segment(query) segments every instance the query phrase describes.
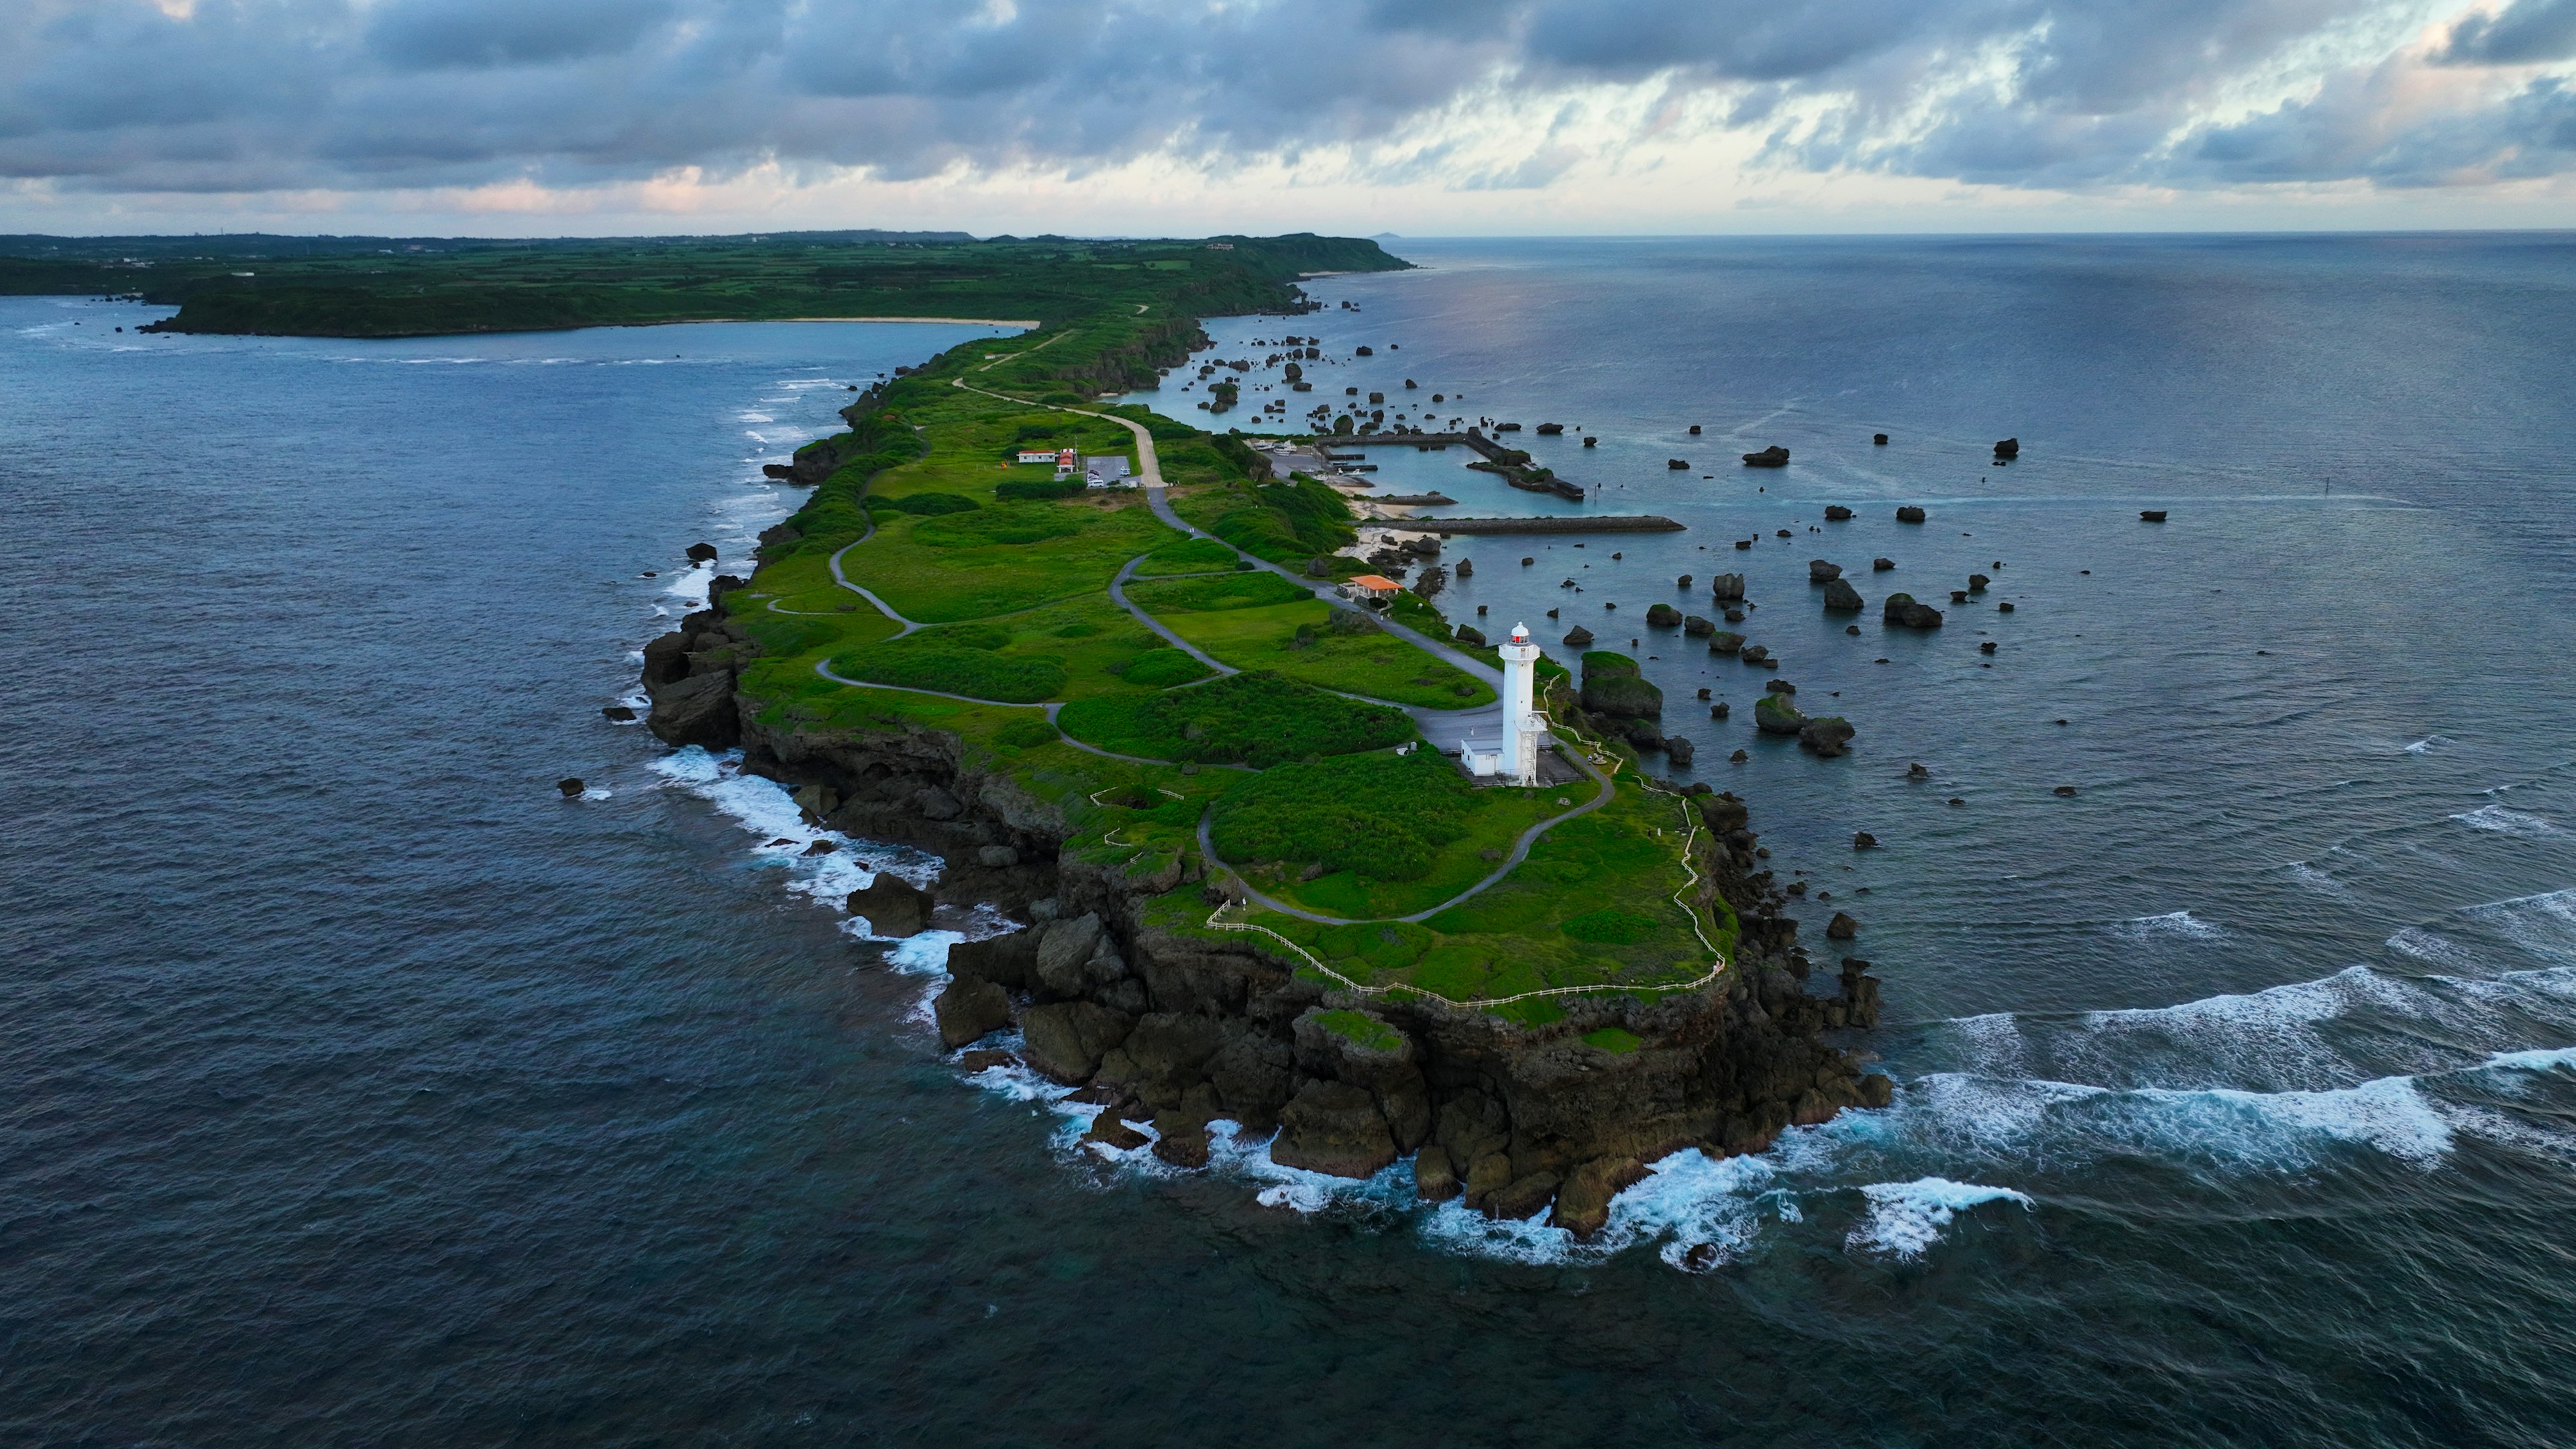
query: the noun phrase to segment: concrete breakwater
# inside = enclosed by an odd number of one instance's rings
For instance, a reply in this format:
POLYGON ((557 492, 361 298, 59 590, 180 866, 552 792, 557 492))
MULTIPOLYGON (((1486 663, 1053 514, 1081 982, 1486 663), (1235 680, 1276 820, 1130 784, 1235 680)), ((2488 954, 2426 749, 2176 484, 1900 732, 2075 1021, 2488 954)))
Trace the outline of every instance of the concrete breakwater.
POLYGON ((1465 446, 1480 454, 1480 460, 1467 466, 1501 475, 1510 486, 1528 491, 1550 493, 1579 503, 1588 497, 1583 486, 1557 477, 1551 469, 1531 465, 1527 452, 1507 447, 1477 429, 1470 429, 1463 433, 1386 433, 1331 435, 1328 448, 1410 445, 1425 449, 1455 445, 1465 446))
POLYGON ((1631 533, 1640 532, 1681 531, 1686 525, 1659 515, 1616 515, 1606 516, 1467 518, 1430 518, 1397 522, 1392 526, 1414 525, 1418 531, 1454 534, 1631 533))

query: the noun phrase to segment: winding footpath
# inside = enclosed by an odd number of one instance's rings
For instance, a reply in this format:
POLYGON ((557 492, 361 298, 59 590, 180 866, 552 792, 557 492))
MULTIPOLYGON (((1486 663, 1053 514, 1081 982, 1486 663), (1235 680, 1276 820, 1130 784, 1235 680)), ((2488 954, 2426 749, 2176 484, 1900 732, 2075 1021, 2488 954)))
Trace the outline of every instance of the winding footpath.
POLYGON ((1238 869, 1224 862, 1214 849, 1211 836, 1212 809, 1202 812, 1196 836, 1204 857, 1213 866, 1223 866, 1240 885, 1245 897, 1266 909, 1322 924, 1333 925, 1366 924, 1387 920, 1417 923, 1463 902, 1494 885, 1524 861, 1535 842, 1555 826, 1601 808, 1613 798, 1615 788, 1610 779, 1577 753, 1567 755, 1598 787, 1593 797, 1566 811, 1533 824, 1522 833, 1505 859, 1487 876, 1452 897, 1424 910, 1397 917, 1353 919, 1329 916, 1284 903, 1253 888, 1238 869))

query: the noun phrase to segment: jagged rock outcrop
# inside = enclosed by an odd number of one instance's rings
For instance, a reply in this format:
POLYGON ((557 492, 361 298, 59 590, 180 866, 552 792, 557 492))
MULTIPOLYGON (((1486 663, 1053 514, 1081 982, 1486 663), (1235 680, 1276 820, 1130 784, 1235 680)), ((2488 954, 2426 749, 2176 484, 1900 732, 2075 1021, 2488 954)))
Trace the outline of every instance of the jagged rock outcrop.
POLYGON ((1827 583, 1823 595, 1824 610, 1836 612, 1859 612, 1865 608, 1865 600, 1846 579, 1836 578, 1827 583))
MULTIPOLYGON (((1599 1230, 1613 1195, 1652 1159, 1688 1146, 1719 1154, 1762 1150, 1786 1125, 1889 1099, 1892 1088, 1818 1034, 1877 1021, 1879 988, 1864 962, 1845 961, 1838 993, 1812 974, 1783 894, 1759 860, 1746 806, 1732 795, 1700 794, 1691 802, 1705 828, 1691 836, 1703 901, 1725 900, 1740 920, 1731 966, 1705 988, 1644 999, 1623 995, 1562 997, 1563 1017, 1537 1029, 1436 1000, 1367 998, 1296 973, 1297 961, 1260 938, 1167 926, 1176 892, 1202 868, 1193 855, 1099 865, 1062 850, 1072 831, 1053 805, 967 760, 956 737, 896 719, 862 730, 798 728, 764 719, 756 702, 730 699, 733 668, 751 651, 710 617, 691 616, 673 642, 647 652, 648 688, 696 680, 723 679, 745 770, 789 784, 801 808, 834 829, 937 851, 948 863, 930 895, 941 902, 990 904, 1031 926, 950 948, 951 981, 932 1005, 942 1043, 962 1048, 1017 1020, 1027 1067, 1106 1103, 1093 1140, 1128 1151, 1146 1140, 1131 1124, 1151 1120, 1159 1158, 1184 1167, 1208 1162, 1210 1119, 1231 1118, 1253 1142, 1274 1130, 1273 1158, 1324 1172, 1365 1175, 1413 1153, 1418 1191, 1498 1216, 1549 1218, 1577 1235, 1599 1230), (1586 1041, 1615 1026, 1635 1047, 1611 1052, 1586 1041)), ((978 1047, 969 1070, 1007 1063, 1009 1055, 978 1047)), ((1588 684, 1636 678, 1609 661, 1588 684)))
POLYGON ((1899 592, 1889 595, 1883 605, 1883 622, 1888 626, 1921 629, 1932 629, 1941 627, 1944 617, 1938 609, 1917 602, 1910 594, 1899 592))
POLYGON ((678 628, 647 643, 641 681, 653 706, 647 724, 657 737, 674 746, 694 744, 713 749, 730 749, 740 742, 740 725, 734 697, 737 669, 755 650, 713 609, 687 614, 678 628))

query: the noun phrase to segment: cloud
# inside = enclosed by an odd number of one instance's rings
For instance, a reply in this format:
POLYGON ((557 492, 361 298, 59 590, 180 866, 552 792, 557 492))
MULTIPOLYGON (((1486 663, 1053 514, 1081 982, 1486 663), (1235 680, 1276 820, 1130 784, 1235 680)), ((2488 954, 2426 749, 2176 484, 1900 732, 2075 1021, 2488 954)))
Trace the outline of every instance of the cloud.
POLYGON ((2426 0, 1472 0, 230 0, 17 0, 22 17, 0 41, 0 176, 68 192, 237 192, 639 183, 673 175, 883 178, 1090 172, 1150 164, 1213 180, 1254 171, 1309 182, 1548 190, 1696 145, 1770 174, 1922 178, 2031 189, 2247 187, 2349 181, 2404 187, 2480 184, 2576 171, 2568 130, 2576 0, 2426 10, 2426 0))
POLYGON ((2576 59, 2576 0, 2521 0, 2502 12, 2474 12, 2453 27, 2439 59, 2452 64, 2519 65, 2576 59))

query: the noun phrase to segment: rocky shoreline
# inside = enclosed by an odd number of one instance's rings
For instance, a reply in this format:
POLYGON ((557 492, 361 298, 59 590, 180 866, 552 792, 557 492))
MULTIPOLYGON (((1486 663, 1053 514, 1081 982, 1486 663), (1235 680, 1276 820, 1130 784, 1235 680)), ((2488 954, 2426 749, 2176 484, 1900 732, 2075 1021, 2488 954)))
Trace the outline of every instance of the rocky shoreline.
MULTIPOLYGON (((1419 996, 1373 999, 1319 980, 1256 934, 1173 930, 1149 908, 1189 884, 1208 908, 1225 900, 1225 882, 1201 880, 1195 857, 1140 876, 1091 864, 1064 848, 1073 831, 1051 806, 968 759, 956 735, 917 727, 856 732, 772 728, 736 689, 737 673, 758 647, 711 609, 692 614, 644 651, 651 729, 668 744, 743 749, 745 770, 785 785, 811 820, 832 829, 936 852, 948 864, 933 890, 937 900, 999 909, 1029 929, 951 947, 951 979, 934 1004, 944 1046, 958 1051, 1016 1023, 1027 1066, 1100 1105, 1094 1138, 1139 1147, 1150 1125, 1156 1155, 1183 1167, 1206 1164, 1211 1120, 1233 1119, 1251 1141, 1276 1129, 1274 1161, 1329 1174, 1363 1178, 1409 1155, 1424 1199, 1460 1198, 1492 1217, 1525 1218, 1553 1205, 1550 1222, 1586 1237, 1606 1222, 1610 1198, 1665 1153, 1692 1148, 1717 1156, 1764 1151, 1785 1127, 1823 1122, 1844 1108, 1884 1106, 1893 1087, 1822 1034, 1877 1024, 1879 983, 1855 957, 1820 980, 1757 847, 1744 805, 1726 794, 1697 795, 1703 902, 1722 898, 1741 922, 1733 968, 1708 987, 1644 999, 1616 992, 1555 998, 1564 1015, 1540 1028, 1419 996)), ((1010 1055, 982 1048, 988 1066, 1010 1055)))

